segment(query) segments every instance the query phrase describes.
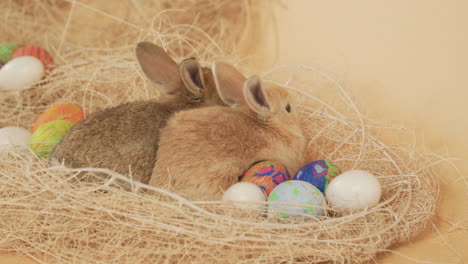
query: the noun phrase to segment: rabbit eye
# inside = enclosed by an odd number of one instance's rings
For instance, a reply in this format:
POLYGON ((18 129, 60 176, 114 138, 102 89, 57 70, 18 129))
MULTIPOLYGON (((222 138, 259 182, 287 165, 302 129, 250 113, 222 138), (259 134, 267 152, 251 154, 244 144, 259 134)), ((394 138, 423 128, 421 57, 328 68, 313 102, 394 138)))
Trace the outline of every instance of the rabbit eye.
POLYGON ((291 108, 290 104, 287 104, 285 108, 285 109, 289 114, 291 112, 291 108))

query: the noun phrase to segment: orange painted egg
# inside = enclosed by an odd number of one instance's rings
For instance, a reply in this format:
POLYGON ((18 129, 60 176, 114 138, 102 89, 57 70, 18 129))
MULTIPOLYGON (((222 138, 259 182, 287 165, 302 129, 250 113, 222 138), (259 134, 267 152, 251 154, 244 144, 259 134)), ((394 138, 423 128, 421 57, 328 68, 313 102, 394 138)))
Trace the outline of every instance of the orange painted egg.
POLYGON ((68 121, 73 123, 77 123, 84 119, 84 113, 82 109, 79 105, 73 104, 59 104, 53 106, 49 108, 38 117, 34 125, 32 130, 33 132, 40 126, 51 121, 59 120, 63 120, 68 121))
POLYGON ((241 179, 242 182, 248 182, 253 183, 260 187, 265 193, 267 197, 275 187, 283 182, 287 181, 291 179, 289 172, 283 163, 273 161, 262 161, 254 165, 246 171, 241 179))
POLYGON ((22 56, 32 56, 38 58, 46 67, 53 62, 53 60, 50 54, 45 49, 35 45, 28 45, 18 49, 13 53, 12 58, 16 58, 22 56))

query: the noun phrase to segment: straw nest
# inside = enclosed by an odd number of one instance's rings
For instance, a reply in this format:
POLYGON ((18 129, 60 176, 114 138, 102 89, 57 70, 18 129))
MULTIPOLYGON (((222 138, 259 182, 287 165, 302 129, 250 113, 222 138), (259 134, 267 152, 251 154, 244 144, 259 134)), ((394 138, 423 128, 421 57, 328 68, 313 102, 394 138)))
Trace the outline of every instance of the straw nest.
MULTIPOLYGON (((0 250, 15 251, 46 263, 55 260, 61 263, 171 263, 175 262, 226 263, 346 262, 355 263, 370 260, 396 242, 407 240, 420 232, 433 214, 438 190, 433 177, 433 165, 439 162, 441 158, 416 153, 399 145, 386 144, 380 139, 385 137, 388 143, 402 135, 411 136, 411 132, 400 128, 389 127, 366 118, 343 88, 326 75, 311 67, 302 65, 276 68, 261 75, 265 80, 282 85, 305 99, 302 106, 303 123, 308 139, 307 156, 309 160, 326 159, 333 161, 341 170, 360 169, 371 171, 378 177, 384 189, 381 203, 367 210, 351 213, 337 212, 328 207, 329 216, 319 219, 280 221, 255 212, 246 212, 219 201, 191 201, 189 195, 134 183, 131 191, 124 190, 115 183, 126 179, 111 171, 96 169, 73 170, 61 167, 48 168, 47 163, 28 152, 20 151, 2 154, 0 164, 0 250), (94 173, 107 173, 109 178, 86 182, 76 181, 76 175, 84 170, 91 178, 94 173)), ((159 91, 144 79, 133 56, 134 45, 142 39, 150 40, 165 47, 176 58, 195 56, 207 62, 218 59, 240 62, 240 43, 257 29, 253 20, 268 15, 263 2, 166 0, 160 1, 117 1, 109 8, 106 1, 19 1, 7 0, 0 3, 2 14, 0 26, 4 40, 37 44, 46 48, 53 54, 56 64, 41 83, 21 92, 0 92, 0 126, 15 125, 30 128, 38 114, 55 103, 79 103, 89 113, 127 101, 154 98, 159 91)))

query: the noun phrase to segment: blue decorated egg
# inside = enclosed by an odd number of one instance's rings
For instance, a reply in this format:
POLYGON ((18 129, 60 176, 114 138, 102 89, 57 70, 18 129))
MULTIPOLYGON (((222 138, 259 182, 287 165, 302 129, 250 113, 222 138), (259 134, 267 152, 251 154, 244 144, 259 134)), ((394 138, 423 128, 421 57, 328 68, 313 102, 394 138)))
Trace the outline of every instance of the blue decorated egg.
POLYGON ((331 180, 337 176, 340 172, 338 168, 332 165, 330 161, 324 160, 316 160, 306 165, 298 171, 296 175, 294 176, 293 180, 297 180, 304 181, 310 183, 316 187, 322 192, 324 192, 331 180))
POLYGON ((270 215, 277 216, 284 218, 301 215, 307 215, 305 214, 320 216, 325 215, 325 199, 322 193, 316 187, 309 183, 304 181, 290 180, 292 181, 287 181, 280 184, 275 188, 272 191, 268 197, 268 202, 276 202, 287 203, 302 204, 305 206, 297 206, 277 204, 268 204, 268 212, 270 215))

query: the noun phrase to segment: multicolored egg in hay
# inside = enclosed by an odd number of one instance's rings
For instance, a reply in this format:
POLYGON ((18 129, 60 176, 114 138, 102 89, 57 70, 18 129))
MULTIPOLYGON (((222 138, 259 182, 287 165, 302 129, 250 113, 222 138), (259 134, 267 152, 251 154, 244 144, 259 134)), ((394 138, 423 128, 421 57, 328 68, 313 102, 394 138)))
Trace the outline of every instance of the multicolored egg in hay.
POLYGON ((38 58, 46 67, 53 62, 53 60, 50 54, 45 49, 35 45, 27 45, 15 51, 12 56, 14 58, 22 56, 32 56, 38 58))
POLYGON ((321 216, 325 214, 325 199, 322 193, 316 187, 309 183, 304 181, 291 180, 282 183, 272 190, 268 198, 269 202, 293 203, 296 204, 303 204, 306 206, 296 206, 273 204, 268 204, 268 211, 269 215, 276 216, 283 218, 288 218, 293 216, 306 215, 310 215, 321 216))
POLYGON ((44 158, 48 158, 49 154, 54 148, 76 123, 64 120, 54 120, 56 121, 51 121, 40 126, 37 129, 32 135, 29 142, 29 146, 32 150, 39 157, 44 158))
POLYGON ((246 171, 242 177, 241 182, 250 182, 255 184, 261 188, 265 193, 267 197, 275 187, 283 182, 287 181, 291 179, 289 172, 286 167, 282 163, 274 161, 264 161, 257 163, 246 171))
POLYGON ((19 46, 15 43, 0 43, 0 62, 4 64, 8 62, 8 61, 12 59, 12 56, 14 52, 18 47, 19 46))
POLYGON ((341 172, 338 168, 332 165, 330 161, 324 160, 316 160, 306 165, 300 169, 294 177, 293 180, 298 180, 305 181, 310 183, 316 187, 322 192, 324 192, 331 180, 335 178, 341 172))
POLYGON ((40 126, 51 121, 58 120, 65 120, 73 123, 77 123, 84 120, 84 113, 82 109, 79 105, 73 104, 57 104, 47 109, 38 117, 34 125, 32 130, 33 132, 40 126))

